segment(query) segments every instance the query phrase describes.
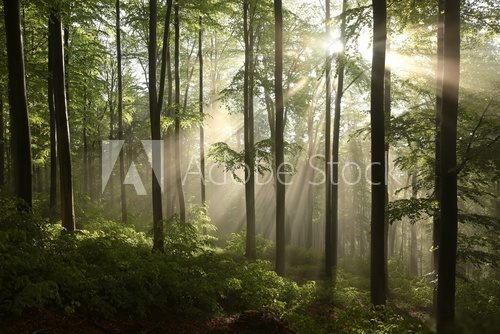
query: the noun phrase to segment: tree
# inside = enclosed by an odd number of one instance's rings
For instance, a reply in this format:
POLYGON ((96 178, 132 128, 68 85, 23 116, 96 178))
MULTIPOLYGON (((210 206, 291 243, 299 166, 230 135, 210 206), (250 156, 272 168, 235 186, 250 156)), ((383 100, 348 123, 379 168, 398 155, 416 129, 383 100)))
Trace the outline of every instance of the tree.
MULTIPOLYGON (((332 190, 331 179, 332 174, 331 163, 331 104, 332 96, 331 73, 331 56, 328 54, 325 66, 326 107, 325 134, 325 172, 326 176, 325 181, 325 274, 327 278, 332 278, 333 257, 332 220, 332 203, 331 194, 332 190)), ((330 0, 326 0, 326 17, 325 21, 327 38, 331 36, 330 30, 330 0)))
POLYGON ((275 108, 276 115, 275 129, 275 170, 274 170, 276 181, 276 272, 281 276, 285 276, 285 245, 286 241, 285 226, 285 182, 281 179, 282 171, 284 168, 284 126, 285 122, 284 117, 283 79, 283 12, 281 0, 274 0, 275 32, 275 108))
MULTIPOLYGON (((118 127, 118 140, 123 140, 123 90, 122 67, 122 54, 121 43, 120 0, 116 0, 116 38, 117 60, 117 83, 118 95, 117 99, 118 127)), ((126 223, 128 219, 127 216, 127 208, 126 191, 124 182, 125 174, 124 167, 124 153, 121 149, 119 158, 121 201, 121 208, 122 222, 126 223)))
POLYGON ((255 172, 254 141, 254 117, 253 104, 254 92, 253 78, 254 74, 253 45, 254 38, 253 21, 253 14, 249 19, 249 13, 251 12, 249 0, 244 0, 243 9, 245 57, 244 84, 244 143, 245 149, 244 153, 245 169, 245 193, 246 215, 246 257, 249 259, 256 259, 255 232, 255 172))
POLYGON ((343 12, 341 22, 341 31, 340 42, 342 45, 342 49, 339 53, 337 62, 338 64, 337 73, 338 79, 335 103, 333 132, 332 155, 332 168, 331 209, 332 219, 331 217, 332 240, 332 276, 335 282, 336 276, 336 271, 338 254, 338 228, 339 200, 338 196, 339 178, 339 164, 340 132, 340 124, 342 101, 344 86, 345 64, 345 47, 346 39, 345 35, 346 25, 346 20, 347 0, 343 0, 343 12))
POLYGON ((371 273, 370 277, 371 287, 371 300, 374 305, 381 305, 385 304, 386 298, 386 258, 385 253, 386 249, 385 242, 385 164, 385 126, 384 103, 384 89, 386 46, 386 0, 373 0, 373 52, 371 86, 371 128, 372 180, 371 237, 371 273))
POLYGON ((7 53, 8 74, 9 78, 8 83, 10 112, 11 134, 11 143, 12 165, 14 181, 14 189, 16 196, 23 200, 26 205, 31 208, 32 204, 32 170, 31 139, 28 113, 26 87, 26 80, 24 60, 23 39, 21 28, 20 15, 20 0, 3 0, 4 9, 7 53))
MULTIPOLYGON (((417 238, 416 221, 412 221, 410 229, 410 264, 409 269, 410 275, 414 276, 418 276, 418 270, 417 247, 417 238)), ((418 197, 418 193, 417 180, 418 176, 417 172, 414 172, 411 177, 412 179, 412 199, 417 201, 418 197)))
POLYGON ((4 111, 3 96, 0 95, 0 189, 3 189, 5 184, 5 147, 4 128, 5 124, 4 119, 4 111))
POLYGON ((175 134, 175 169, 176 183, 179 202, 179 210, 181 223, 186 221, 186 212, 184 195, 181 172, 181 157, 180 140, 181 142, 180 133, 181 128, 180 125, 181 117, 180 113, 181 109, 180 104, 180 35, 180 24, 179 5, 177 1, 175 4, 175 20, 174 24, 175 28, 175 44, 174 59, 175 95, 175 116, 174 120, 175 134))
MULTIPOLYGON (((199 51, 198 60, 199 58, 199 110, 202 121, 204 117, 204 69, 203 46, 203 18, 200 14, 199 21, 199 34, 198 39, 199 43, 198 47, 199 51)), ((203 207, 206 207, 206 196, 205 157, 204 125, 202 123, 200 126, 200 164, 201 176, 200 185, 201 203, 203 207)))
POLYGON ((73 188, 71 161, 70 142, 65 79, 65 71, 64 52, 62 30, 62 26, 59 9, 52 7, 50 12, 49 33, 49 51, 51 59, 51 74, 53 83, 54 103, 57 143, 57 149, 59 166, 62 225, 67 232, 71 232, 75 230, 75 222, 73 188))
POLYGON ((48 80, 47 84, 48 90, 49 123, 50 130, 50 172, 49 207, 49 215, 52 222, 56 219, 57 211, 56 206, 57 208, 57 146, 56 123, 55 117, 54 94, 54 81, 52 75, 53 57, 50 51, 51 51, 50 41, 49 40, 48 51, 48 80))
POLYGON ((161 176, 157 174, 161 171, 161 154, 159 142, 161 139, 161 135, 160 112, 158 108, 157 90, 156 86, 157 82, 156 76, 157 50, 157 0, 149 0, 149 45, 148 49, 149 65, 149 104, 150 116, 151 138, 153 142, 152 147, 152 190, 153 212, 153 250, 161 252, 164 250, 163 216, 162 207, 162 196, 160 182, 161 176))
POLYGON ((442 96, 440 131, 440 159, 440 231, 437 298, 437 328, 439 333, 450 333, 454 331, 455 284, 457 246, 457 217, 458 213, 457 200, 457 158, 456 154, 457 144, 457 128, 460 70, 460 0, 445 0, 444 29, 442 96))
MULTIPOLYGON (((437 48, 436 87, 435 123, 435 149, 434 178, 434 197, 439 206, 440 194, 440 150, 440 134, 441 112, 442 107, 443 65, 444 61, 443 57, 444 35, 444 6, 445 0, 438 0, 438 16, 437 23, 438 27, 437 36, 437 48)), ((436 279, 437 277, 439 258, 439 245, 440 231, 439 210, 437 210, 433 217, 433 251, 432 255, 433 268, 436 279)), ((435 286, 433 297, 434 313, 435 312, 437 300, 437 290, 435 286)))

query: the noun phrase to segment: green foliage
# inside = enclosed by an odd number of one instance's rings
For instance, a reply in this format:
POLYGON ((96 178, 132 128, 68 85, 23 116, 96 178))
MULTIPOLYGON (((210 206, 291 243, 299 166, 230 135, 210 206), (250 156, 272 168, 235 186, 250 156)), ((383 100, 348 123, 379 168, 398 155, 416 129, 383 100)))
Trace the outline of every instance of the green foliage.
POLYGON ((500 327, 500 320, 498 316, 498 311, 500 307, 500 281, 496 279, 484 279, 477 281, 464 281, 459 279, 457 282, 456 312, 459 326, 463 333, 495 333, 500 327))

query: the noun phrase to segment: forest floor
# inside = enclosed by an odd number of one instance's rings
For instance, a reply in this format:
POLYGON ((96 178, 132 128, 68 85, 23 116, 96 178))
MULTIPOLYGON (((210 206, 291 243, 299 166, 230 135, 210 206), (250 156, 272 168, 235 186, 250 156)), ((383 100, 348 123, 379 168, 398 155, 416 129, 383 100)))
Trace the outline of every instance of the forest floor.
POLYGON ((124 316, 107 319, 93 318, 75 314, 68 315, 60 311, 52 310, 41 310, 29 312, 18 318, 14 317, 4 320, 0 328, 0 333, 4 334, 65 334, 69 333, 76 334, 92 334, 139 333, 148 334, 171 333, 209 333, 216 334, 220 333, 263 334, 289 334, 294 333, 282 323, 272 317, 256 311, 249 311, 239 315, 221 317, 208 320, 197 320, 161 315, 152 315, 142 318, 133 318, 124 316))

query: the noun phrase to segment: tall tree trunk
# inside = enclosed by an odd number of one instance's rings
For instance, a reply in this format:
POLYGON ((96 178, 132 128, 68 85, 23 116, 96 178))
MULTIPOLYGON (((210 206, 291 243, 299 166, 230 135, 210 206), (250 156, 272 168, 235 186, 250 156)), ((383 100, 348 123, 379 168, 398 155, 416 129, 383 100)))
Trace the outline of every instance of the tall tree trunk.
POLYGON ((371 84, 371 140, 372 162, 372 192, 371 225, 371 300, 374 305, 383 305, 386 301, 386 281, 385 228, 385 136, 384 93, 384 83, 386 48, 386 0, 373 0, 373 32, 374 36, 373 47, 372 73, 371 84))
POLYGON ((4 189, 5 181, 5 150, 4 129, 4 110, 3 97, 4 96, 0 95, 0 189, 2 190, 4 189))
POLYGON ((345 36, 346 24, 346 20, 347 0, 343 0, 343 11, 341 23, 341 34, 340 41, 343 47, 338 56, 337 74, 338 76, 337 90, 336 94, 334 116, 332 152, 332 180, 331 201, 332 199, 331 209, 332 219, 331 217, 332 231, 332 277, 335 283, 336 277, 336 270, 338 259, 338 236, 339 228, 338 213, 339 209, 338 200, 339 174, 339 157, 340 135, 340 122, 344 82, 345 56, 344 47, 346 40, 345 36))
MULTIPOLYGON (((123 90, 122 67, 121 33, 120 4, 120 0, 116 0, 116 37, 117 59, 117 84, 118 92, 117 96, 118 130, 118 140, 123 140, 123 90)), ((121 202, 121 214, 123 223, 127 223, 128 218, 127 211, 126 189, 124 182, 125 175, 124 158, 124 151, 121 149, 119 157, 120 180, 121 202)), ((157 113, 160 113, 159 109, 157 113)))
POLYGON ((244 90, 244 139, 245 153, 244 157, 245 163, 245 194, 246 216, 246 257, 251 260, 256 259, 255 230, 255 181, 254 164, 255 160, 253 152, 254 150, 254 130, 253 109, 253 78, 253 21, 249 14, 251 11, 249 0, 244 0, 243 17, 244 15, 244 35, 245 57, 244 90))
POLYGON ((199 145, 200 163, 200 168, 201 172, 200 179, 200 187, 201 203, 205 211, 206 208, 206 196, 205 157, 204 120, 204 68, 203 45, 203 19, 200 14, 199 21, 199 46, 198 44, 199 53, 198 57, 199 61, 199 110, 201 118, 203 123, 201 124, 199 129, 200 135, 199 145))
MULTIPOLYGON (((386 67, 385 71, 384 86, 384 109, 386 132, 390 129, 391 120, 392 86, 392 73, 390 65, 386 67)), ((384 229, 385 263, 385 274, 388 278, 388 267, 387 263, 389 256, 389 229, 391 228, 388 214, 385 217, 384 229)), ((389 165, 386 166, 385 173, 385 205, 386 210, 389 203, 389 165)), ((389 142, 387 138, 385 138, 385 160, 386 164, 389 164, 390 153, 389 148, 390 150, 389 142)), ((386 293, 389 294, 389 282, 386 278, 386 293)), ((386 49, 386 53, 390 53, 390 45, 387 40, 386 49)), ((393 247, 393 244, 390 246, 393 247)))
POLYGON ((181 122, 180 107, 180 24, 179 5, 176 1, 175 8, 175 56, 174 54, 175 62, 175 117, 174 121, 175 131, 175 168, 177 192, 179 201, 180 222, 186 222, 186 213, 181 171, 181 157, 180 120, 181 122))
POLYGON ((15 195, 25 202, 31 209, 32 203, 32 172, 31 139, 27 103, 23 42, 20 19, 20 4, 19 0, 3 0, 4 9, 7 53, 9 101, 10 111, 11 141, 11 146, 13 177, 15 195))
MULTIPOLYGON (((200 14, 199 21, 199 46, 198 44, 199 53, 198 57, 199 61, 199 110, 202 121, 204 123, 204 69, 203 46, 203 20, 200 14)), ((200 144, 199 142, 200 150, 200 166, 201 174, 200 185, 201 203, 204 208, 206 208, 206 200, 205 159, 205 152, 204 129, 204 124, 202 123, 200 126, 200 144)))
MULTIPOLYGON (((410 264, 409 269, 410 275, 414 276, 418 276, 418 268, 417 245, 417 236, 416 221, 412 221, 410 228, 410 264)), ((418 196, 417 179, 417 174, 415 171, 412 176, 412 198, 417 200, 418 196)))
POLYGON ((70 100, 69 81, 68 74, 70 58, 70 54, 69 50, 70 46, 69 39, 70 39, 69 26, 67 23, 64 27, 64 62, 66 71, 65 72, 65 80, 66 102, 67 108, 68 118, 70 114, 69 105, 70 107, 70 100))
POLYGON ((443 74, 442 109, 440 128, 441 155, 440 178, 440 221, 441 229, 439 247, 438 288, 437 295, 437 328, 439 333, 454 332, 455 283, 457 246, 457 159, 456 154, 458 103, 459 95, 460 67, 460 0, 446 0, 445 4, 444 31, 444 44, 443 55, 444 59, 443 74))
POLYGON ((307 187, 307 196, 306 229, 306 236, 305 247, 310 250, 313 246, 313 231, 314 233, 313 224, 314 202, 314 187, 313 183, 315 174, 314 175, 314 170, 311 165, 315 150, 313 138, 314 107, 315 106, 311 105, 308 111, 307 127, 308 139, 308 161, 306 165, 307 171, 307 176, 306 178, 308 182, 307 187))
MULTIPOLYGON (((54 80, 52 74, 52 68, 53 58, 51 50, 50 42, 49 40, 48 65, 48 104, 49 108, 50 140, 50 179, 49 202, 49 215, 51 221, 55 221, 57 214, 57 146, 56 123, 55 117, 54 94, 54 80)), ((50 18, 48 26, 50 27, 50 18)))
MULTIPOLYGON (((443 54, 444 42, 444 10, 445 0, 438 0, 437 39, 437 48, 436 87, 435 125, 435 153, 434 176, 434 198, 438 204, 438 208, 433 216, 433 236, 432 259, 431 257, 434 275, 434 281, 437 277, 439 260, 439 240, 441 231, 440 230, 439 214, 440 186, 440 156, 441 150, 440 146, 441 142, 440 133, 442 105, 443 68, 444 64, 443 54)), ((437 300, 437 285, 435 285, 433 292, 433 308, 434 314, 436 314, 437 300)))
POLYGON ((74 209, 73 186, 71 164, 70 139, 68 119, 66 94, 64 52, 61 20, 59 11, 53 8, 50 16, 49 35, 49 44, 52 61, 52 74, 54 93, 54 100, 57 142, 57 147, 60 175, 61 197, 61 206, 62 224, 66 231, 70 232, 75 230, 75 218, 74 209))
POLYGON ((161 154, 159 142, 161 138, 160 113, 158 107, 157 91, 156 87, 157 81, 156 69, 157 55, 157 0, 149 0, 149 46, 148 50, 149 60, 149 101, 152 145, 152 190, 153 212, 153 250, 163 252, 164 248, 163 214, 162 207, 162 197, 160 180, 162 175, 158 175, 161 171, 161 154))
POLYGON ((276 197, 276 270, 278 275, 285 276, 285 244, 286 240, 285 225, 285 182, 281 178, 281 171, 284 167, 284 126, 285 122, 284 117, 283 79, 283 13, 281 0, 274 0, 275 32, 275 88, 276 118, 275 159, 276 197))
MULTIPOLYGON (((165 17, 164 28, 161 70, 160 85, 159 108, 163 107, 163 99, 165 81, 166 79, 167 89, 167 103, 165 113, 165 115, 173 119, 175 117, 172 106, 173 106, 173 83, 171 63, 170 40, 170 25, 173 2, 172 0, 168 0, 167 5, 167 9, 165 17)), ((167 219, 172 219, 175 211, 175 184, 176 182, 174 166, 175 155, 174 150, 173 129, 169 127, 164 136, 165 144, 164 149, 165 153, 164 164, 164 172, 166 184, 165 190, 167 206, 166 207, 167 219)))
POLYGON ((83 114, 83 169, 83 191, 85 195, 89 195, 89 173, 87 161, 88 161, 88 145, 87 124, 88 120, 87 119, 87 89, 85 85, 84 89, 84 93, 83 114))
MULTIPOLYGON (((331 194, 332 190, 331 181, 332 172, 331 167, 331 110, 332 95, 331 74, 331 56, 327 55, 326 65, 325 65, 326 109, 325 132, 325 202, 325 274, 327 278, 332 278, 333 254, 332 225, 332 201, 331 194)), ((326 16, 325 23, 327 36, 331 36, 330 0, 326 0, 326 16)))

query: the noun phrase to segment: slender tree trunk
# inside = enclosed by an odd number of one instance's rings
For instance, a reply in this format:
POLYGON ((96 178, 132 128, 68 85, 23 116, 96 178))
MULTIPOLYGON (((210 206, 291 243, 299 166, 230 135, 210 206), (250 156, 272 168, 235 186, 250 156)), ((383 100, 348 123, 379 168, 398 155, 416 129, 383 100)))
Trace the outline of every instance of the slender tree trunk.
POLYGON ((66 23, 66 25, 64 25, 64 58, 65 70, 66 68, 65 75, 65 81, 66 101, 68 117, 69 119, 70 111, 69 107, 70 105, 70 99, 69 80, 68 76, 70 57, 69 49, 70 47, 69 43, 70 35, 69 31, 69 27, 66 23))
POLYGON ((442 110, 440 128, 441 151, 440 176, 440 205, 441 211, 440 218, 441 232, 439 246, 438 288, 437 295, 437 328, 440 333, 454 332, 455 284, 457 245, 457 162, 456 152, 457 136, 457 125, 459 90, 460 72, 460 0, 446 0, 445 4, 444 31, 444 46, 443 53, 444 57, 442 101, 442 110))
POLYGON ((30 129, 28 115, 26 88, 26 81, 24 61, 23 38, 21 31, 20 14, 20 4, 19 0, 3 0, 4 9, 7 53, 9 99, 10 113, 11 139, 11 147, 14 191, 17 197, 24 201, 30 209, 32 205, 32 173, 31 140, 30 129))
MULTIPOLYGON (((417 245, 417 236, 416 221, 412 221, 410 228, 410 265, 409 267, 410 275, 414 276, 418 276, 418 268, 417 245)), ((417 174, 415 171, 412 176, 412 199, 418 199, 417 178, 417 174)))
POLYGON ((307 171, 307 201, 306 224, 306 238, 305 247, 310 250, 313 246, 313 224, 314 202, 314 187, 313 183, 315 174, 314 175, 314 170, 311 166, 311 164, 314 154, 313 128, 314 116, 314 106, 310 106, 309 110, 307 122, 308 144, 308 160, 306 165, 307 171))
MULTIPOLYGON (((199 53, 198 57, 199 61, 199 110, 202 121, 204 123, 204 69, 203 46, 203 19, 200 14, 199 21, 199 47, 198 45, 199 53)), ((205 152, 204 129, 204 124, 202 123, 200 126, 200 167, 201 173, 200 186, 201 202, 202 206, 206 209, 206 199, 205 160, 205 152)))
MULTIPOLYGON (((120 0, 116 0, 116 37, 117 59, 117 84, 118 92, 117 96, 118 130, 118 140, 123 140, 123 90, 122 67, 121 33, 121 25, 120 0)), ((122 223, 127 223, 128 218, 127 211, 126 189, 124 182, 125 177, 124 156, 124 151, 121 149, 119 158, 121 201, 121 209, 122 223)), ((160 113, 159 109, 157 113, 160 113)))
POLYGON ((385 137, 384 92, 384 83, 386 48, 386 0, 373 0, 373 27, 374 31, 373 52, 371 87, 371 139, 372 161, 372 193, 371 226, 371 300, 374 305, 383 305, 386 301, 386 282, 385 229, 385 137))
MULTIPOLYGON (((55 222, 57 214, 57 146, 56 123, 55 117, 54 94, 54 81, 52 75, 52 69, 53 57, 51 51, 50 41, 49 41, 48 64, 48 104, 49 108, 50 140, 50 173, 49 210, 50 220, 55 222)), ((48 25, 50 28, 50 19, 48 25)))
POLYGON ((335 100, 334 123, 333 127, 332 160, 332 184, 331 197, 332 201, 331 208, 331 212, 332 216, 331 221, 332 227, 332 277, 335 283, 336 277, 336 270, 338 259, 338 239, 339 226, 338 213, 339 209, 338 200, 339 174, 339 157, 340 135, 340 122, 344 82, 345 55, 344 48, 345 42, 346 19, 345 15, 347 8, 347 0, 343 0, 343 13, 341 23, 341 36, 340 41, 343 47, 341 52, 338 55, 338 79, 336 96, 335 100))
MULTIPOLYGON (((435 153, 434 176, 434 193, 435 199, 438 204, 438 208, 433 216, 433 232, 432 263, 435 281, 437 278, 439 259, 439 250, 440 225, 439 221, 440 217, 439 209, 440 191, 440 156, 441 150, 440 146, 441 142, 440 133, 442 105, 443 68, 444 64, 443 54, 444 42, 444 10, 445 0, 438 0, 437 41, 437 48, 436 87, 435 125, 435 153)), ((433 308, 434 314, 436 314, 437 300, 437 285, 435 284, 433 292, 433 308)))
POLYGON ((253 152, 254 146, 254 130, 253 109, 253 80, 250 78, 253 77, 253 49, 253 35, 252 18, 248 18, 251 11, 249 0, 244 0, 243 17, 244 15, 244 34, 245 56, 244 91, 244 138, 245 154, 244 158, 245 162, 245 193, 246 215, 246 257, 251 260, 256 259, 255 232, 255 183, 254 162, 255 160, 253 152))
POLYGON ((53 9, 50 16, 49 37, 49 44, 52 61, 52 74, 54 93, 54 100, 57 142, 57 148, 60 174, 61 196, 61 204, 62 224, 66 231, 70 232, 75 230, 75 218, 74 209, 73 186, 71 164, 70 139, 66 96, 64 52, 62 31, 62 27, 59 10, 53 9))
POLYGON ((162 197, 160 180, 162 176, 157 174, 161 172, 161 154, 159 142, 161 138, 160 113, 158 107, 157 91, 156 87, 157 81, 156 69, 157 53, 157 0, 149 0, 149 48, 148 52, 149 58, 149 97, 151 136, 153 141, 152 146, 152 190, 153 212, 153 250, 163 252, 164 248, 163 214, 162 209, 162 197))
POLYGON ((2 190, 4 189, 5 181, 5 150, 4 129, 4 111, 3 96, 0 95, 0 189, 2 190))
MULTIPOLYGON (((326 106, 325 137, 325 172, 326 176, 325 181, 325 274, 328 279, 332 278, 333 255, 332 224, 332 200, 331 196, 332 188, 331 175, 332 177, 331 162, 331 108, 332 96, 331 73, 331 56, 327 55, 325 68, 326 106)), ((330 4, 330 0, 326 0, 326 16, 325 23, 327 36, 330 36, 331 27, 330 4)))
POLYGON ((285 122, 284 117, 283 79, 283 13, 281 0, 274 0, 275 30, 275 84, 276 122, 275 155, 276 201, 276 271, 278 275, 285 276, 285 244, 286 240, 285 225, 285 180, 281 179, 282 168, 284 170, 284 126, 285 122))
POLYGON ((87 121, 88 123, 87 116, 87 89, 85 85, 84 90, 84 94, 83 117, 83 191, 85 195, 89 195, 89 189, 88 185, 89 181, 89 172, 87 163, 88 159, 88 146, 87 125, 87 121))
MULTIPOLYGON (((167 8, 164 25, 164 30, 162 56, 162 62, 160 84, 160 94, 164 93, 165 78, 167 85, 167 108, 164 114, 172 119, 175 117, 173 109, 173 81, 171 63, 170 40, 170 25, 173 2, 172 0, 168 0, 167 4, 167 8)), ((164 137, 166 145, 165 146, 165 161, 164 170, 166 182, 166 190, 165 188, 167 207, 167 219, 171 220, 175 212, 175 196, 176 182, 174 162, 175 158, 175 149, 173 137, 174 133, 174 129, 169 126, 164 137)), ((159 106, 163 106, 163 97, 161 94, 159 100, 159 106)))
POLYGON ((175 121, 174 119, 175 127, 175 166, 177 191, 179 202, 180 222, 186 222, 186 213, 181 171, 181 156, 180 123, 181 119, 180 110, 180 24, 179 5, 177 2, 175 5, 175 56, 174 54, 175 62, 175 121))
MULTIPOLYGON (((386 132, 390 129, 391 120, 392 86, 392 72, 389 65, 385 68, 384 89, 384 109, 386 132)), ((388 139, 385 137, 385 161, 387 165, 385 171, 385 196, 385 208, 387 209, 389 202, 389 163, 390 153, 389 148, 390 148, 388 139)), ((385 274, 388 278, 388 264, 387 266, 389 255, 389 229, 391 228, 389 218, 387 214, 385 217, 384 229, 385 263, 385 274)), ((389 292, 389 281, 390 280, 386 279, 386 294, 390 293, 389 292)), ((386 48, 386 53, 390 52, 390 45, 387 41, 386 48)))

